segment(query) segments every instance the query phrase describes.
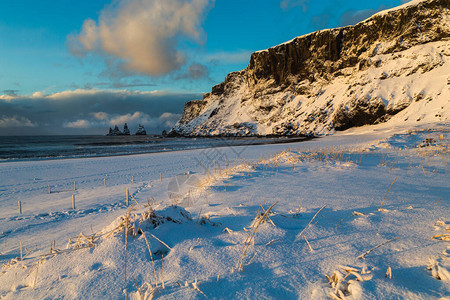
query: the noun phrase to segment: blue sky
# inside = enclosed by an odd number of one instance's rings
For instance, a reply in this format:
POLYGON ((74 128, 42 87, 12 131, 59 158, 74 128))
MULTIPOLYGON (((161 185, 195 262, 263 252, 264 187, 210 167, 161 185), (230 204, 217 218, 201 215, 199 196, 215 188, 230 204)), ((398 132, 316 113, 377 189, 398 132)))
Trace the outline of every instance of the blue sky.
POLYGON ((253 51, 264 49, 316 30, 354 24, 378 11, 400 5, 407 1, 397 0, 351 1, 275 0, 246 1, 228 0, 95 0, 40 0, 0 0, 0 135, 33 133, 54 134, 103 133, 115 121, 143 122, 155 132, 171 126, 182 112, 183 102, 197 98, 223 80, 227 73, 245 68, 253 51), (43 122, 42 115, 46 111, 52 111, 52 121, 43 122), (74 101, 87 104, 75 113, 72 107, 74 101), (142 104, 125 105, 131 98, 140 100, 142 104), (112 99, 110 104, 96 100, 106 96, 112 99), (109 116, 99 119, 93 116, 102 112, 109 116))

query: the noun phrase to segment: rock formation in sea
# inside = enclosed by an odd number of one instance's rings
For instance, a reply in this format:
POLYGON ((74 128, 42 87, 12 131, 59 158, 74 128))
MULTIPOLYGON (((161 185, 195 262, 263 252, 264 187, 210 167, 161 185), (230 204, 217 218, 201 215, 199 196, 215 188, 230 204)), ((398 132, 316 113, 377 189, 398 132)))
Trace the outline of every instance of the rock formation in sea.
POLYGON ((123 135, 130 135, 130 129, 129 131, 128 126, 126 122, 124 125, 123 135))
POLYGON ((108 136, 119 136, 130 135, 130 132, 127 123, 125 123, 123 132, 119 130, 118 126, 116 125, 115 124, 114 129, 109 128, 109 130, 108 134, 105 135, 108 136))
POLYGON ((117 125, 115 125, 114 129, 109 128, 109 134, 108 132, 107 136, 119 136, 124 134, 119 130, 119 129, 117 125))
POLYGON ((136 133, 134 134, 137 135, 145 135, 147 134, 145 129, 143 125, 139 124, 139 127, 136 133))

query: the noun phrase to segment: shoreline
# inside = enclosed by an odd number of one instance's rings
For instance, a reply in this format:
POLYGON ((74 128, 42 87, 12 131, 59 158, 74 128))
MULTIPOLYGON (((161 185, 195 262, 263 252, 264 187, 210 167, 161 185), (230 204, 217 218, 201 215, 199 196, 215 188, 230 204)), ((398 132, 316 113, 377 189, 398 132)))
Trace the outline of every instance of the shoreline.
MULTIPOLYGON (((7 163, 23 162, 46 161, 74 159, 97 158, 129 156, 158 153, 173 152, 193 150, 199 150, 212 148, 235 147, 255 145, 261 145, 282 144, 303 142, 318 138, 319 137, 281 137, 277 138, 273 137, 189 137, 185 139, 191 140, 195 139, 208 140, 212 139, 225 141, 224 144, 216 145, 207 143, 202 146, 190 148, 185 148, 165 150, 158 150, 138 152, 110 154, 85 155, 59 156, 55 156, 22 158, 0 159, 0 164, 7 163), (226 144, 226 140, 234 141, 238 140, 247 141, 252 141, 259 140, 261 139, 264 141, 253 143, 245 143, 245 142, 233 144, 226 144), (263 140, 268 139, 270 140, 263 140)), ((157 140, 171 140, 185 138, 185 137, 162 137, 157 140)))

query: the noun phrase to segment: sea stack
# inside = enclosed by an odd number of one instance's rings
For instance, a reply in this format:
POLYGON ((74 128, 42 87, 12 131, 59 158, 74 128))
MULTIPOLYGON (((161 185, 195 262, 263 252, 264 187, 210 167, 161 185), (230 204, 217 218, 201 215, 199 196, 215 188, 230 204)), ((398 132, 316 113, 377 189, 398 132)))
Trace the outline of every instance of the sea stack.
POLYGON ((107 135, 108 136, 119 136, 124 134, 119 130, 119 129, 117 125, 113 128, 115 129, 111 129, 110 127, 109 132, 107 135))
POLYGON ((137 135, 147 135, 146 131, 143 125, 139 124, 139 127, 136 133, 134 134, 137 135))
POLYGON ((124 125, 123 135, 130 135, 130 129, 129 131, 128 126, 126 122, 124 125))
POLYGON ((130 131, 128 127, 127 123, 125 123, 123 132, 119 130, 118 126, 116 125, 115 124, 114 129, 109 128, 109 131, 107 135, 105 136, 117 136, 130 135, 130 131))

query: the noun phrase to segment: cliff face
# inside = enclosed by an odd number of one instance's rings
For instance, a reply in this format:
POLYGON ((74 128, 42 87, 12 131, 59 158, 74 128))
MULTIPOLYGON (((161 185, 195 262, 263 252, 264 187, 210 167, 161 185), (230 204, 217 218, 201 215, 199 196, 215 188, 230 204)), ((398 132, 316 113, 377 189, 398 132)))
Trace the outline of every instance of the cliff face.
POLYGON ((448 122, 450 108, 448 101, 450 97, 447 78, 450 74, 450 0, 429 0, 410 4, 377 14, 357 25, 315 32, 265 50, 253 53, 246 70, 230 73, 222 83, 213 87, 211 93, 204 94, 204 99, 188 102, 182 117, 171 132, 186 135, 265 135, 269 134, 284 135, 326 134, 356 126, 388 121, 392 118, 408 122, 448 122))

